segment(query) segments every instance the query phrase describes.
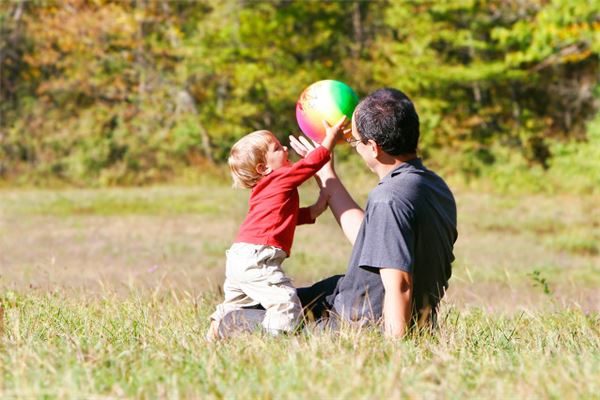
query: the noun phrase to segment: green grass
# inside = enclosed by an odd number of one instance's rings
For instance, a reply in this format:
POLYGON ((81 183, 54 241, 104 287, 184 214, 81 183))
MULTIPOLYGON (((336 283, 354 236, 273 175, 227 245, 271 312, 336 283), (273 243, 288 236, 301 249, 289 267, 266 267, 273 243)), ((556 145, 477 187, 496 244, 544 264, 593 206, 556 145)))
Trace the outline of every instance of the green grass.
POLYGON ((509 315, 487 313, 479 309, 445 308, 440 319, 441 327, 436 336, 413 335, 403 341, 387 341, 376 332, 345 329, 339 334, 308 332, 295 337, 274 338, 252 335, 209 345, 203 339, 207 316, 216 300, 214 296, 195 296, 170 292, 158 292, 148 296, 131 293, 123 298, 107 293, 92 298, 57 291, 52 293, 5 294, 4 303, 6 310, 5 333, 2 341, 0 389, 4 396, 77 398, 95 396, 162 398, 194 397, 231 398, 359 398, 438 397, 448 398, 477 397, 506 398, 574 397, 593 398, 600 390, 600 317, 575 309, 543 313, 522 311, 509 315))
POLYGON ((562 233, 547 240, 547 243, 552 247, 556 247, 557 249, 573 253, 580 254, 597 255, 600 251, 600 234, 590 234, 586 232, 581 233, 576 231, 572 231, 570 232, 562 233))
MULTIPOLYGON (((156 187, 147 189, 131 188, 104 190, 78 189, 70 189, 61 191, 49 190, 23 190, 7 194, 3 201, 5 205, 12 213, 20 215, 40 215, 64 217, 74 215, 120 216, 125 215, 181 215, 188 214, 217 215, 228 211, 210 191, 187 191, 183 190, 178 193, 174 193, 172 188, 156 187)), ((240 191, 232 191, 231 195, 243 201, 244 193, 240 191)))
MULTIPOLYGON (((0 298, 5 312, 0 343, 0 398, 51 398, 405 398, 595 398, 600 391, 600 255, 598 251, 600 218, 598 196, 495 195, 463 190, 456 193, 459 210, 459 232, 452 281, 441 310, 440 329, 435 336, 413 335, 402 341, 386 341, 378 332, 344 329, 339 334, 307 332, 298 336, 278 338, 250 335, 211 345, 202 339, 208 324, 207 317, 220 299, 219 287, 223 281, 224 255, 246 211, 247 191, 232 190, 227 183, 211 182, 196 186, 118 189, 0 190, 0 298)), ((313 226, 298 227, 292 255, 283 266, 298 286, 345 270, 351 248, 328 213, 313 226)), ((351 189, 364 204, 367 189, 377 182, 360 170, 343 170, 351 189)), ((318 196, 312 183, 301 190, 301 203, 308 205, 318 196)))

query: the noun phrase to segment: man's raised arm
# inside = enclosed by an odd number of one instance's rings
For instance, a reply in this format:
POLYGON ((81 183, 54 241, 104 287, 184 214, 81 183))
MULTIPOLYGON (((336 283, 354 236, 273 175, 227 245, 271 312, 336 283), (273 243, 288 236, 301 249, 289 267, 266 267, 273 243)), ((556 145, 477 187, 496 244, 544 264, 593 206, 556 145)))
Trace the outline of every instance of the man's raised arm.
POLYGON ((325 191, 329 197, 328 203, 331 211, 346 236, 353 246, 364 218, 364 212, 353 199, 333 169, 332 160, 317 173, 317 181, 321 189, 325 191))

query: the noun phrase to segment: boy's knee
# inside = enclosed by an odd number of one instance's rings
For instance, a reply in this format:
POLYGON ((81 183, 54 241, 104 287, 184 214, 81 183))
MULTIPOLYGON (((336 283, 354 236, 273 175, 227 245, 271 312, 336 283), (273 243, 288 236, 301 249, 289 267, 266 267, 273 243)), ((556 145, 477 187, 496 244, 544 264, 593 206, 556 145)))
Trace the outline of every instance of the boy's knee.
POLYGON ((263 327, 269 332, 273 334, 278 334, 285 331, 286 333, 293 332, 297 329, 301 321, 302 313, 302 308, 297 298, 293 301, 287 302, 285 303, 275 304, 268 308, 263 321, 263 327))

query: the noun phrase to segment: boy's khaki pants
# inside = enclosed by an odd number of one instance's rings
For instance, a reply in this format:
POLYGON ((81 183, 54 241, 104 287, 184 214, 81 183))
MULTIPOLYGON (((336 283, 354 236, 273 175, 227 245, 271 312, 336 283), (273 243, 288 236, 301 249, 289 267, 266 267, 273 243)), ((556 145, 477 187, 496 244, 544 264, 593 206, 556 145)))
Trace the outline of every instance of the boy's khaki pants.
POLYGON ((295 330, 302 314, 302 305, 290 280, 283 272, 280 266, 288 255, 282 250, 273 246, 257 245, 242 243, 234 243, 226 253, 226 277, 224 285, 225 300, 217 308, 210 318, 218 322, 230 311, 255 306, 259 304, 265 308, 266 312, 262 325, 269 333, 289 332, 295 330))

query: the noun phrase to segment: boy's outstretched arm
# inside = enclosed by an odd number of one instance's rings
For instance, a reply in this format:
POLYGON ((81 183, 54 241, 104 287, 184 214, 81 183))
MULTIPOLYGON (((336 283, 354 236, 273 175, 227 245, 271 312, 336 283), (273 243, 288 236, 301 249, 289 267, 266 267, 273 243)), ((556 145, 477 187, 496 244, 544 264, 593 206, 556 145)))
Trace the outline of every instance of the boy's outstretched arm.
POLYGON ((297 225, 310 224, 314 223, 317 217, 321 215, 326 209, 329 196, 327 192, 321 189, 318 200, 313 205, 306 207, 300 207, 297 221, 297 225))
MULTIPOLYGON (((333 162, 329 161, 317 173, 316 178, 320 188, 328 193, 329 197, 328 203, 331 210, 341 228, 351 244, 354 244, 364 217, 364 212, 353 199, 337 175, 334 169, 333 162)), ((304 157, 318 145, 302 136, 298 138, 290 135, 290 145, 299 155, 304 157)), ((332 129, 335 127, 330 127, 327 129, 332 129)))
MULTIPOLYGON (((319 148, 320 152, 315 152, 314 157, 308 155, 309 151, 301 156, 305 159, 292 164, 286 173, 286 179, 283 181, 284 187, 297 187, 314 175, 330 158, 334 147, 338 139, 344 131, 343 126, 346 121, 345 115, 333 126, 329 126, 324 120, 323 123, 326 129, 326 134, 321 146, 319 148)), ((316 149, 313 146, 312 150, 316 149)))

